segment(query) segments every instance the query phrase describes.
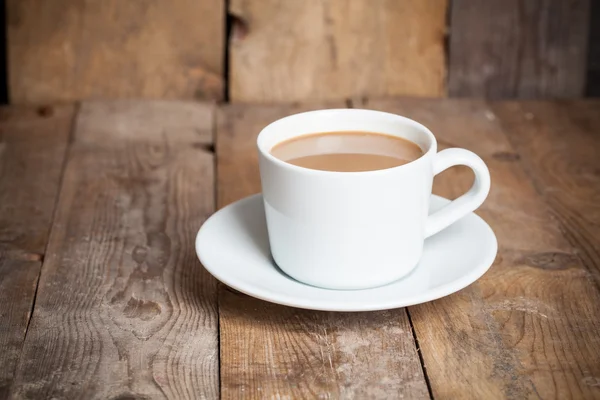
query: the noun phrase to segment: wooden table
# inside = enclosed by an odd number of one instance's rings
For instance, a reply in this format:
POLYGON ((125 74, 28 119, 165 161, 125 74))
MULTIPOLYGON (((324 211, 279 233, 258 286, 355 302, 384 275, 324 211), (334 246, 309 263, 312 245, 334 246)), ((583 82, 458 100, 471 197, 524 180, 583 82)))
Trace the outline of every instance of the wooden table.
MULTIPOLYGON (((260 189, 254 140, 261 127, 273 120, 305 109, 347 106, 335 103, 283 106, 214 105, 178 102, 97 102, 36 108, 4 108, 0 112, 0 398, 146 399, 151 398, 382 398, 486 399, 491 398, 600 398, 600 101, 491 103, 475 100, 397 100, 355 102, 349 105, 396 112, 423 122, 437 134, 441 148, 459 146, 478 152, 490 167, 493 182, 490 196, 478 213, 493 227, 499 239, 499 253, 493 268, 475 284, 446 298, 405 309, 363 313, 314 312, 275 305, 245 296, 217 283, 198 263, 193 247, 196 230, 214 210, 260 189)), ((457 166, 436 178, 434 192, 450 198, 462 193, 473 179, 469 170, 457 166)))

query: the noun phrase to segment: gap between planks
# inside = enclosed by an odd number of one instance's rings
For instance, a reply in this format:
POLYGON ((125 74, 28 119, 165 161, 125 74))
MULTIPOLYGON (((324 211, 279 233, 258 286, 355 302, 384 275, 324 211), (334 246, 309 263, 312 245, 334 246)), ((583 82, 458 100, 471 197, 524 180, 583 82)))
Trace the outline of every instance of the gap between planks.
MULTIPOLYGON (((50 228, 48 234, 48 239, 52 233, 52 229, 56 215, 56 211, 62 186, 65 169, 68 162, 70 150, 74 139, 74 131, 80 106, 80 102, 74 103, 74 110, 70 124, 66 147, 64 156, 60 171, 58 186, 53 204, 52 216, 50 220, 50 228)), ((45 264, 45 255, 47 254, 49 241, 47 239, 43 254, 41 254, 41 265, 38 273, 32 302, 23 340, 23 347, 26 341, 27 335, 35 307, 39 285, 39 281, 45 264)), ((39 112, 43 113, 46 108, 42 107, 39 112)))
POLYGON ((421 364, 423 374, 429 395, 432 400, 434 399, 433 392, 429 376, 428 375, 427 370, 419 342, 418 336, 413 322, 409 307, 405 307, 406 312, 410 326, 419 360, 421 364))

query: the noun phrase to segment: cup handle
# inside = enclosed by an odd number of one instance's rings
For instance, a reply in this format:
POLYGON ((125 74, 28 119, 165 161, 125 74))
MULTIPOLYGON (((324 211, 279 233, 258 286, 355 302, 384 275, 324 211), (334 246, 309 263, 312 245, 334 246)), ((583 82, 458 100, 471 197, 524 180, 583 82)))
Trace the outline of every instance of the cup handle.
POLYGON ((450 167, 460 165, 464 165, 472 169, 475 175, 475 179, 471 188, 464 194, 434 213, 428 216, 425 229, 425 236, 426 238, 444 229, 464 216, 478 208, 483 202, 489 193, 490 187, 490 175, 487 167, 481 158, 474 153, 465 149, 455 148, 449 148, 438 153, 434 156, 433 167, 434 176, 440 173, 450 167))

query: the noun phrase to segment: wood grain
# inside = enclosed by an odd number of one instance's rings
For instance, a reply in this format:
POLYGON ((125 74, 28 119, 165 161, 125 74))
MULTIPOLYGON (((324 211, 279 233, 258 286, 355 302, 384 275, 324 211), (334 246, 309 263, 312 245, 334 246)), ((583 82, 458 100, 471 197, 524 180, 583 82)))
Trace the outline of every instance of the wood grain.
POLYGON ((12 103, 36 103, 77 100, 92 98, 123 98, 218 99, 223 98, 224 20, 224 0, 189 1, 137 0, 124 1, 118 0, 93 1, 77 0, 50 1, 40 0, 7 0, 7 10, 9 90, 12 103))
POLYGON ((573 246, 578 249, 578 253, 600 289, 600 134, 600 102, 595 100, 574 102, 528 102, 518 103, 510 102, 494 104, 492 109, 498 116, 515 148, 524 156, 524 163, 537 189, 554 211, 553 216, 560 221, 565 235, 573 246))
POLYGON ((337 100, 365 96, 391 96, 396 95, 441 96, 445 93, 444 85, 445 73, 444 47, 446 0, 393 1, 385 0, 314 0, 296 1, 274 0, 231 0, 229 10, 235 17, 230 38, 230 100, 235 101, 269 103, 314 100, 337 100))
POLYGON ((486 1, 470 0, 454 0, 451 7, 448 79, 449 96, 500 98, 531 98, 578 97, 584 94, 589 24, 590 0, 490 0, 486 1))
POLYGON ((77 141, 92 145, 98 142, 106 143, 123 141, 136 142, 163 142, 171 144, 192 144, 197 147, 210 150, 210 146, 213 142, 213 128, 212 123, 214 111, 213 107, 192 102, 178 101, 150 101, 142 102, 134 100, 116 100, 107 102, 88 102, 89 107, 83 107, 80 111, 77 141))
MULTIPOLYGON (((404 309, 370 313, 333 313, 302 310, 263 302, 223 287, 219 290, 221 347, 221 394, 226 398, 430 398, 416 349, 410 324, 404 309)), ((218 115, 217 132, 218 206, 222 206, 240 198, 260 190, 255 144, 256 136, 261 128, 274 120, 293 113, 325 106, 315 104, 310 107, 277 107, 233 105, 220 110, 218 115)), ((328 107, 340 107, 334 103, 328 107)))
MULTIPOLYGON (((98 125, 117 126, 123 115, 117 108, 114 121, 108 111, 113 107, 103 103, 89 103, 83 105, 76 124, 75 139, 67 165, 39 286, 36 305, 11 394, 15 398, 218 398, 218 343, 216 297, 216 283, 198 263, 194 250, 195 233, 203 221, 214 209, 213 155, 180 128, 188 125, 169 117, 171 110, 150 103, 145 114, 143 102, 137 105, 122 134, 116 129, 108 141, 98 125), (153 126, 147 124, 146 118, 162 121, 153 126)), ((213 119, 207 117, 197 129, 209 131, 213 119)), ((198 112, 211 116, 203 104, 194 104, 198 112)))
MULTIPOLYGON (((494 110, 481 101, 398 100, 394 101, 369 101, 367 107, 398 113, 420 121, 430 128, 438 137, 441 147, 464 147, 478 153, 489 166, 492 178, 492 189, 487 200, 478 212, 494 228, 499 244, 499 254, 493 267, 479 281, 458 293, 436 301, 409 308, 410 313, 435 398, 594 398, 600 396, 600 340, 599 331, 600 295, 586 266, 588 262, 563 234, 561 224, 536 191, 524 170, 523 154, 516 151, 507 138, 494 110)), ((464 168, 453 168, 435 179, 434 192, 452 198, 466 190, 472 181, 472 173, 464 168)))
POLYGON ((7 398, 14 372, 18 362, 31 312, 42 261, 44 256, 57 195, 74 112, 74 106, 40 108, 0 108, 0 338, 0 398, 7 398))
POLYGON ((301 310, 268 303, 225 289, 220 292, 221 350, 222 390, 223 398, 369 398, 429 398, 418 357, 412 337, 412 331, 404 309, 362 313, 336 313, 301 310))

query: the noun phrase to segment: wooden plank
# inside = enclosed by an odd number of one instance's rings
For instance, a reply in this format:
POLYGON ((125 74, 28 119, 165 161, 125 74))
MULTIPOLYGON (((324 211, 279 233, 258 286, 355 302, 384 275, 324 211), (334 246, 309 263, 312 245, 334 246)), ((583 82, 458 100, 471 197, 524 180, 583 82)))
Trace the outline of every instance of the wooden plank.
MULTIPOLYGON (((597 317, 600 313, 600 295, 585 265, 586 261, 563 235, 561 226, 538 194, 524 171, 520 156, 508 140, 493 111, 480 101, 397 100, 393 101, 369 101, 366 106, 408 116, 427 125, 439 139, 441 147, 464 147, 478 153, 489 166, 492 178, 492 187, 489 197, 478 212, 493 228, 498 238, 499 254, 492 269, 473 285, 455 294, 436 301, 409 308, 410 314, 431 384, 434 398, 590 398, 600 396, 600 388, 597 378, 600 374, 600 322, 597 317)), ((435 179, 434 192, 452 198, 466 190, 472 181, 472 173, 465 168, 453 168, 435 179)))
POLYGON ((11 103, 33 103, 77 100, 91 98, 120 98, 221 99, 223 95, 224 23, 224 0, 206 0, 200 1, 178 0, 171 1, 157 0, 107 0, 99 2, 80 0, 49 1, 41 0, 7 0, 9 83, 11 103))
POLYGON ((391 96, 396 95, 441 96, 445 93, 445 76, 444 41, 447 0, 390 1, 382 0, 297 1, 275 0, 231 0, 229 10, 235 17, 230 38, 230 100, 236 101, 269 103, 314 100, 339 100, 363 96, 391 96))
POLYGON ((159 101, 143 102, 132 100, 117 100, 108 102, 95 102, 89 107, 83 107, 80 111, 79 125, 77 141, 92 144, 99 142, 123 141, 158 142, 192 144, 197 147, 208 149, 213 142, 213 127, 211 123, 214 111, 212 107, 191 102, 179 101, 159 101))
MULTIPOLYGON (((404 309, 367 313, 341 313, 308 311, 271 304, 235 292, 222 286, 220 294, 221 372, 221 393, 224 398, 398 398, 429 398, 428 390, 413 339, 411 327, 404 309)), ((217 134, 218 204, 223 205, 260 190, 255 144, 256 136, 262 127, 278 118, 308 109, 304 107, 267 107, 234 105, 221 110, 218 115, 217 134)))
POLYGON ((538 191, 546 200, 553 210, 555 216, 561 223, 565 235, 573 246, 578 249, 578 253, 600 288, 600 134, 600 102, 596 101, 558 102, 495 103, 492 110, 498 115, 513 145, 524 158, 524 164, 538 191))
POLYGON ((45 251, 62 172, 74 110, 73 106, 38 108, 0 108, 0 305, 0 391, 0 398, 6 398, 11 386, 15 369, 19 359, 32 307, 40 269, 45 251))
POLYGON ((590 0, 490 0, 486 1, 472 0, 454 0, 451 9, 448 84, 449 95, 454 97, 471 96, 494 98, 578 97, 584 94, 589 24, 590 0))
MULTIPOLYGON (((38 291, 36 305, 18 369, 12 394, 14 398, 218 398, 218 345, 216 297, 216 283, 198 263, 194 250, 194 234, 205 219, 214 209, 213 155, 179 128, 188 125, 170 118, 171 108, 143 102, 133 108, 127 131, 120 136, 116 130, 109 141, 105 139, 104 130, 96 125, 119 126, 107 111, 113 108, 103 103, 88 103, 83 105, 77 121, 75 139, 66 168, 38 291), (145 122, 146 117, 164 121, 152 127, 145 122), (147 103, 147 114, 142 111, 147 103)), ((209 131, 213 119, 207 117, 198 128, 209 131)), ((207 105, 195 104, 198 112, 210 116, 207 105)), ((124 116, 117 108, 115 115, 117 121, 124 116)))

